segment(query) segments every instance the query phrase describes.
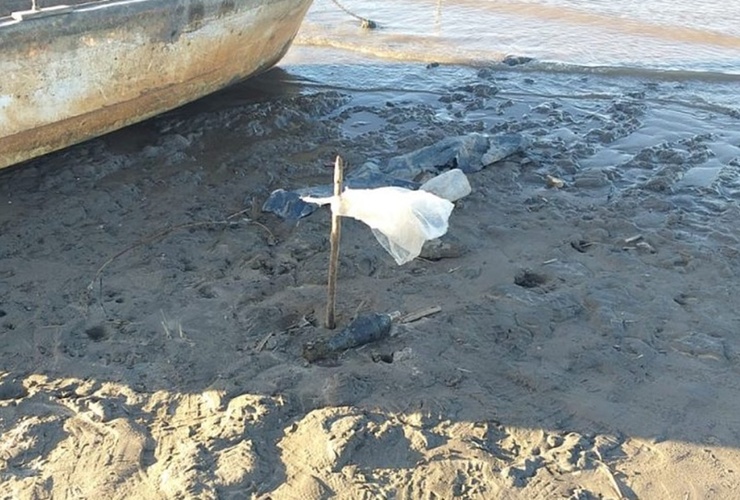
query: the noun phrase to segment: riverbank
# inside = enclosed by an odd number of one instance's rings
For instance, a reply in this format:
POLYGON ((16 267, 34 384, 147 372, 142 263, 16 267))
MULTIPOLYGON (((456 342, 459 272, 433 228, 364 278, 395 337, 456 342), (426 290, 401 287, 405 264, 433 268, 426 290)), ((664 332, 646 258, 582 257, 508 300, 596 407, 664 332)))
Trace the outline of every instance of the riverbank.
POLYGON ((696 98, 690 83, 486 68, 383 64, 378 66, 289 66, 172 113, 0 173, 0 492, 15 498, 276 498, 492 498, 732 498, 738 490, 740 412, 736 299, 740 292, 737 227, 740 186, 740 112, 727 103, 719 83, 714 102, 696 98), (526 150, 469 176, 473 192, 456 205, 444 240, 455 252, 398 266, 360 222, 344 223, 339 278, 339 324, 362 312, 413 312, 439 305, 441 312, 395 327, 392 338, 348 352, 329 362, 309 365, 301 355, 304 343, 328 335, 321 327, 328 256, 329 213, 321 210, 296 223, 261 211, 271 191, 330 183, 334 156, 341 153, 351 169, 371 160, 379 163, 450 137, 472 133, 520 133, 528 139, 526 150))

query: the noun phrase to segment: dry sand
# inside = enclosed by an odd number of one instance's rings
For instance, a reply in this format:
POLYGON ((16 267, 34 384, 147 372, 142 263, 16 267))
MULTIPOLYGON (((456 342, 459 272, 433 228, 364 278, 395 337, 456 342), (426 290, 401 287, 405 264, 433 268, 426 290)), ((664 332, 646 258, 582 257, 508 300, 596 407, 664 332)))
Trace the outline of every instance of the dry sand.
POLYGON ((446 68, 384 68, 402 84, 384 88, 342 89, 330 82, 337 72, 326 67, 326 82, 305 82, 279 70, 187 108, 0 173, 0 498, 264 498, 280 499, 359 498, 627 498, 672 499, 737 498, 740 494, 739 254, 740 112, 696 99, 681 83, 446 68), (295 224, 260 211, 270 191, 330 182, 333 157, 339 152, 355 167, 370 158, 380 162, 447 137, 472 132, 521 131, 531 142, 526 151, 471 175, 472 195, 457 203, 445 241, 457 251, 440 260, 421 259, 399 268, 359 221, 344 223, 339 280, 339 323, 344 325, 359 312, 409 312, 440 305, 441 313, 395 327, 393 337, 312 365, 301 357, 303 343, 328 335, 320 326, 325 300, 329 215, 323 209, 295 224), (563 188, 548 188, 547 175, 564 180, 563 188))

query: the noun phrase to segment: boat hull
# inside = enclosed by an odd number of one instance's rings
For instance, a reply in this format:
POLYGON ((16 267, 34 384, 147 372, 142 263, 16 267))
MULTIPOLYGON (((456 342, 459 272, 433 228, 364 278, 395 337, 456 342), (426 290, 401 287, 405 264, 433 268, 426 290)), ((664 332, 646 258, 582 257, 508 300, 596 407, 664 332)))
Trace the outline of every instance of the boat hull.
POLYGON ((0 19, 0 168, 8 166, 104 134, 177 107, 261 72, 276 64, 288 49, 312 0, 127 0, 88 3, 49 13, 0 19))

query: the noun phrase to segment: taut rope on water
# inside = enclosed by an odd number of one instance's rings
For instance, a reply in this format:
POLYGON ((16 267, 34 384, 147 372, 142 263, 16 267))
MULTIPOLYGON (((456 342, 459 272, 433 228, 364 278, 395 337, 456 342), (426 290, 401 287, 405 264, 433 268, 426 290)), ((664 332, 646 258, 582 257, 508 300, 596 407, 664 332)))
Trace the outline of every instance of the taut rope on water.
POLYGON ((361 22, 361 27, 365 29, 373 29, 377 28, 377 24, 375 21, 365 18, 353 13, 341 4, 340 4, 338 0, 332 0, 333 3, 341 10, 347 14, 357 19, 361 22))

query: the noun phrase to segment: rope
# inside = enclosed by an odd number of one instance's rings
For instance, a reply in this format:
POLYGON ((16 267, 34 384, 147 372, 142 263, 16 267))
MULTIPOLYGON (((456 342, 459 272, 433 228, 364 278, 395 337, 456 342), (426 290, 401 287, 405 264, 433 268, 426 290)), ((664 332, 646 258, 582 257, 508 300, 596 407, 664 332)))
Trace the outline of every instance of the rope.
POLYGON ((361 27, 364 29, 373 29, 377 28, 377 23, 369 19, 365 18, 353 13, 341 4, 340 4, 338 0, 332 0, 333 3, 341 10, 352 17, 353 17, 361 22, 361 27))

